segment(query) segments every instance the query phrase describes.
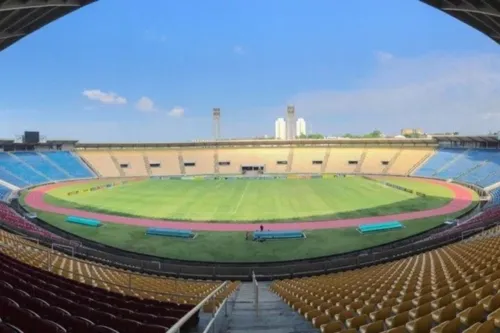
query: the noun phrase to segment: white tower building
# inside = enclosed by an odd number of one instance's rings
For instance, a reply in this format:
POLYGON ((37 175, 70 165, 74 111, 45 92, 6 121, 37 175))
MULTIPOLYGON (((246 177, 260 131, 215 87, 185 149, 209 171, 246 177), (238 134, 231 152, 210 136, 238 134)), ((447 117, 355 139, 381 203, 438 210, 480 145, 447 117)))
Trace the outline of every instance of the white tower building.
POLYGON ((287 139, 286 138, 286 123, 284 118, 278 118, 275 122, 275 138, 281 140, 287 139))
POLYGON ((298 138, 303 135, 306 135, 306 123, 304 119, 302 118, 298 118, 296 122, 296 137, 298 138))

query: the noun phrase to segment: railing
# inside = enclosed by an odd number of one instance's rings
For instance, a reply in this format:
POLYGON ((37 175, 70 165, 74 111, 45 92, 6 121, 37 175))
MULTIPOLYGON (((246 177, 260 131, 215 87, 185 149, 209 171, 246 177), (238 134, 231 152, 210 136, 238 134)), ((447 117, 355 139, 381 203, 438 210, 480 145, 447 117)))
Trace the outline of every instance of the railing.
POLYGON ((254 299, 256 314, 258 318, 259 312, 259 291, 258 282, 256 277, 255 272, 252 272, 252 281, 254 285, 255 297, 255 301, 254 299))
MULTIPOLYGON (((182 326, 194 315, 198 313, 198 312, 207 302, 212 301, 215 309, 215 303, 216 295, 219 291, 226 287, 229 282, 227 280, 218 287, 207 296, 191 310, 185 315, 175 324, 169 329, 168 329, 166 333, 180 333, 182 326)), ((215 331, 215 326, 213 321, 212 327, 215 331)), ((213 318, 215 318, 215 310, 214 311, 213 318)))
POLYGON ((212 333, 216 333, 217 323, 218 318, 220 318, 220 313, 221 315, 223 308, 224 310, 224 318, 228 318, 228 304, 230 296, 229 294, 224 300, 223 302, 217 310, 215 309, 217 308, 213 307, 212 316, 211 320, 209 322, 203 332, 203 333, 207 333, 211 331, 212 333))

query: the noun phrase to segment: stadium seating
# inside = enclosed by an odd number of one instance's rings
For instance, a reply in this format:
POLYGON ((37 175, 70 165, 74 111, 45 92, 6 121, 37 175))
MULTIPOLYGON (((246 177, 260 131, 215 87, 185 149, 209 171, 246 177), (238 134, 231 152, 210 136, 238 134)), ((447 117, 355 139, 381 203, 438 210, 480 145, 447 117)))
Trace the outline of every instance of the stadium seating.
POLYGON ((6 181, 20 187, 47 182, 51 180, 48 176, 43 174, 35 169, 20 158, 13 154, 2 152, 0 155, 0 166, 4 172, 0 174, 1 178, 6 181))
POLYGON ((92 178, 96 176, 93 173, 80 159, 71 152, 67 151, 48 151, 39 153, 46 157, 62 169, 73 178, 92 178))
POLYGON ((321 173, 327 152, 327 148, 317 148, 309 147, 307 148, 293 148, 293 162, 291 166, 291 173, 321 173), (320 163, 312 163, 315 161, 320 163))
POLYGON ((398 158, 390 165, 387 173, 393 175, 408 175, 412 169, 416 168, 420 163, 424 162, 427 158, 433 154, 434 149, 428 148, 416 148, 412 149, 403 149, 400 154, 398 158))
POLYGON ((265 149, 259 148, 249 148, 245 149, 220 149, 218 152, 218 158, 219 162, 230 162, 230 165, 219 165, 219 174, 241 174, 241 166, 265 166, 265 173, 283 173, 287 172, 289 160, 290 149, 276 148, 265 149), (280 164, 279 161, 286 162, 280 164))
POLYGON ((50 180, 66 180, 72 177, 65 171, 47 159, 43 155, 36 152, 15 152, 11 154, 22 160, 26 165, 32 168, 37 172, 50 180))
POLYGON ((433 156, 413 174, 417 176, 430 177, 434 177, 439 172, 446 166, 454 162, 461 154, 466 151, 463 149, 439 149, 433 156))
POLYGON ((396 329, 390 332, 434 332, 457 332, 487 320, 491 321, 500 319, 500 264, 498 260, 500 253, 500 237, 477 239, 473 241, 460 243, 401 260, 346 272, 315 277, 293 279, 274 282, 271 287, 281 298, 323 332, 337 332, 345 329, 351 332, 380 332, 384 330, 396 329))
POLYGON ((453 179, 478 185, 484 187, 500 182, 500 153, 498 150, 486 149, 449 149, 440 149, 425 163, 417 170, 412 174, 416 176, 432 177, 444 179, 453 179))
POLYGON ((399 153, 400 153, 401 149, 389 148, 372 148, 367 150, 365 158, 360 168, 360 173, 375 174, 380 174, 384 172, 389 167, 389 163, 393 161, 393 158, 396 158, 399 153), (387 162, 388 164, 383 164, 383 162, 387 162))
POLYGON ((115 164, 109 151, 80 151, 79 154, 94 170, 98 172, 101 177, 120 177, 121 175, 120 171, 115 164))
POLYGON ((500 188, 497 188, 490 192, 491 200, 486 204, 484 208, 488 208, 499 205, 500 203, 500 188))
POLYGON ((112 155, 118 164, 118 168, 121 165, 126 165, 127 167, 121 168, 121 175, 128 177, 143 176, 147 176, 148 174, 145 162, 143 153, 139 151, 112 151, 112 155))
MULTIPOLYGON (((28 265, 45 271, 48 270, 54 274, 96 288, 100 288, 114 293, 147 299, 152 299, 183 304, 196 304, 217 287, 222 281, 198 281, 168 278, 151 275, 139 274, 70 257, 60 252, 54 251, 26 240, 0 229, 0 252, 28 265)), ((233 283, 218 296, 218 303, 236 288, 237 284, 233 283)))
POLYGON ((1 185, 0 186, 0 201, 6 198, 9 193, 12 192, 8 188, 1 185))
MULTIPOLYGON (((42 332, 46 333, 57 332, 104 332, 97 327, 104 326, 120 332, 146 332, 164 332, 193 307, 189 305, 143 300, 133 297, 129 297, 66 280, 54 275, 18 262, 4 255, 0 255, 0 313, 2 321, 14 326, 25 332, 42 332)), ((198 322, 195 315, 186 325, 193 326, 198 322)))
POLYGON ((32 233, 49 238, 59 239, 59 237, 40 227, 20 216, 10 207, 6 204, 0 202, 0 221, 10 227, 23 232, 27 232, 32 233))
POLYGON ((155 176, 170 175, 180 175, 181 171, 179 161, 179 153, 174 150, 149 150, 144 152, 144 154, 149 163, 155 165, 155 167, 150 167, 151 174, 155 176))
POLYGON ((194 163, 194 166, 185 166, 185 175, 202 175, 213 174, 215 173, 214 162, 214 155, 215 151, 212 149, 207 149, 203 150, 197 149, 185 149, 182 151, 183 161, 185 163, 194 163))
POLYGON ((358 165, 362 163, 361 159, 364 152, 364 148, 340 148, 336 149, 332 149, 329 156, 326 167, 325 172, 328 173, 354 173, 358 165), (350 161, 352 162, 357 161, 359 164, 349 163, 350 161))
POLYGON ((19 187, 24 187, 52 181, 57 181, 66 180, 74 178, 86 178, 93 177, 92 172, 77 159, 72 153, 63 151, 55 152, 18 152, 8 153, 4 152, 0 153, 0 179, 19 187))

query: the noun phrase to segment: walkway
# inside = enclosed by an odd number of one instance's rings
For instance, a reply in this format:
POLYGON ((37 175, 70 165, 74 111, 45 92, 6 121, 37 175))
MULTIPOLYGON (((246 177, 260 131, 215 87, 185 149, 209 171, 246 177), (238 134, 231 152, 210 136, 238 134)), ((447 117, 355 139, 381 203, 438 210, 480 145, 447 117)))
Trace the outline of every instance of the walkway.
POLYGON ((256 333, 317 333, 320 331, 313 328, 312 324, 299 314, 293 310, 276 295, 268 290, 269 283, 259 283, 259 314, 257 315, 254 302, 255 294, 253 283, 243 283, 240 287, 235 301, 234 306, 228 319, 227 327, 220 332, 229 333, 245 333, 249 332, 256 333))
MULTIPOLYGON (((154 227, 180 229, 186 229, 200 231, 253 231, 259 229, 260 223, 221 223, 174 221, 129 217, 84 211, 79 209, 59 207, 45 202, 44 197, 46 192, 60 186, 64 186, 64 184, 52 184, 39 187, 29 192, 25 198, 26 204, 31 207, 43 211, 65 215, 74 215, 86 218, 95 219, 109 223, 123 224, 146 227, 154 227)), ((419 181, 438 184, 449 189, 454 192, 454 199, 449 203, 442 207, 428 210, 396 214, 384 216, 376 216, 353 219, 342 219, 325 221, 274 223, 266 224, 266 229, 273 230, 311 230, 345 228, 350 227, 355 227, 361 224, 368 224, 381 223, 389 221, 401 221, 426 218, 437 216, 445 216, 467 208, 471 204, 473 197, 471 191, 459 185, 436 180, 424 179, 420 179, 419 181)))

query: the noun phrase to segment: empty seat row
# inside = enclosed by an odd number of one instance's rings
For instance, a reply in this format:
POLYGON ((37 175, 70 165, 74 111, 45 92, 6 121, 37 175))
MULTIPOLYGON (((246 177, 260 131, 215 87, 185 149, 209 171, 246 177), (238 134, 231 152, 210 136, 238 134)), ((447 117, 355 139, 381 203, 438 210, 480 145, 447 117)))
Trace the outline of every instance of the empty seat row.
POLYGON ((355 270, 348 272, 274 282, 271 287, 281 298, 323 332, 411 332, 458 332, 479 325, 491 325, 490 321, 500 320, 500 237, 489 237, 456 244, 398 261, 355 270))

